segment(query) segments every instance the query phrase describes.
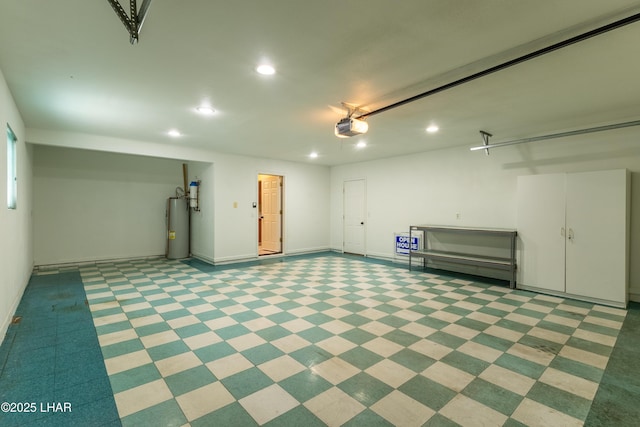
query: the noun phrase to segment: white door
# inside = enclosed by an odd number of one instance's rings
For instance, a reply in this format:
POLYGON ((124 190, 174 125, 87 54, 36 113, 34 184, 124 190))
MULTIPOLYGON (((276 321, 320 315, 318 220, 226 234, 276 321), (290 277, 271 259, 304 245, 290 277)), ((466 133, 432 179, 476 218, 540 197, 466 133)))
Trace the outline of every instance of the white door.
POLYGON ((365 231, 366 227, 365 218, 366 214, 365 181, 364 179, 357 180, 345 181, 343 189, 343 216, 344 220, 343 247, 344 252, 356 254, 365 255, 365 231))
POLYGON ((261 175, 261 203, 260 210, 262 221, 262 240, 261 238, 262 249, 274 253, 281 253, 282 243, 281 239, 282 235, 281 217, 282 213, 282 177, 271 175, 261 175))
POLYGON ((518 264, 518 285, 528 286, 561 292, 565 292, 565 174, 551 174, 541 175, 519 176, 517 184, 517 228, 519 240, 518 247, 520 256, 518 264))
POLYGON ((626 302, 627 262, 626 250, 627 202, 627 170, 615 170, 567 174, 567 204, 566 293, 619 302, 626 302))

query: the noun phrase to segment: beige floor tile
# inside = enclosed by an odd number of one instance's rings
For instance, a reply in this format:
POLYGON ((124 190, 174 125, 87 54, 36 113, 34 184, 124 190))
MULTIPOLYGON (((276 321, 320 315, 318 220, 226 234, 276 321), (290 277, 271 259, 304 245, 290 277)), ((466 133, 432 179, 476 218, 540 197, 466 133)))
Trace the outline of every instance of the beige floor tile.
MULTIPOLYGON (((99 312, 95 314, 93 314, 94 324, 96 327, 121 322, 129 320, 128 319, 125 313, 121 313, 105 316, 99 316, 99 312)), ((90 306, 92 313, 94 312, 93 308, 93 304, 90 306)))
POLYGON ((315 344, 319 347, 336 356, 345 352, 357 346, 352 342, 338 336, 333 336, 315 344))
MULTIPOLYGON (((406 310, 401 310, 395 313, 394 316, 413 322, 424 317, 423 314, 415 312, 415 311, 404 309, 406 310)), ((416 304, 411 303, 410 307, 416 304)))
POLYGON ((274 384, 270 386, 243 398, 238 401, 258 424, 262 425, 298 406, 299 402, 278 385, 274 384))
POLYGON ((551 307, 537 303, 536 302, 535 300, 530 300, 529 302, 522 305, 521 308, 530 310, 542 313, 547 313, 547 314, 553 311, 553 307, 551 307))
POLYGON ((199 298, 197 295, 193 294, 184 294, 182 295, 178 295, 173 297, 176 301, 181 302, 193 300, 199 298))
POLYGON ((273 381, 278 382, 306 369, 306 367, 288 355, 283 355, 283 356, 273 359, 258 366, 259 369, 273 380, 273 381))
POLYGON ((259 314, 264 317, 274 314, 282 312, 283 310, 276 306, 272 305, 267 305, 267 306, 256 308, 258 309, 252 310, 256 313, 259 314))
POLYGON ((290 335, 278 339, 270 343, 285 353, 291 353, 302 348, 306 347, 312 343, 296 335, 290 335))
POLYGON ((134 304, 130 304, 124 305, 122 306, 122 310, 126 313, 130 313, 134 311, 143 310, 145 310, 152 307, 149 303, 145 301, 146 302, 141 302, 134 304))
POLYGON ((192 421, 214 411, 234 402, 234 398, 220 382, 215 382, 199 388, 187 393, 176 397, 178 403, 188 421, 192 421))
POLYGON ((288 310, 289 313, 299 318, 309 316, 307 315, 315 314, 317 311, 311 308, 304 306, 300 307, 297 307, 291 310, 288 310))
POLYGON ((236 305, 229 306, 221 309, 220 310, 229 316, 235 314, 245 312, 250 310, 242 304, 238 304, 236 305))
POLYGON ((481 308, 482 308, 482 305, 477 304, 468 302, 469 301, 457 301, 457 302, 453 304, 453 306, 461 308, 472 311, 472 312, 476 311, 481 308))
POLYGON ((183 341, 191 350, 195 350, 223 341, 218 335, 211 331, 204 333, 189 337, 183 339, 183 341))
POLYGON ((294 333, 297 333, 311 328, 315 326, 314 324, 303 319, 298 318, 284 323, 280 325, 284 328, 294 333))
POLYGON ((253 367, 252 363, 239 353, 235 353, 208 363, 205 366, 220 380, 253 367))
POLYGON ((484 313, 478 312, 472 312, 465 317, 467 318, 482 322, 487 324, 492 325, 499 321, 502 318, 484 313))
POLYGON ((339 319, 343 317, 348 316, 352 314, 353 313, 349 311, 338 307, 334 307, 334 308, 327 310, 323 311, 323 314, 327 315, 335 319, 339 319))
POLYGON ((363 344, 362 347, 363 347, 385 358, 390 356, 396 353, 404 348, 404 347, 396 343, 381 337, 378 337, 363 344))
POLYGON ((253 348, 266 343, 266 340, 254 333, 249 333, 230 339, 226 340, 226 342, 238 351, 243 351, 248 349, 253 348))
POLYGON ((200 321, 195 315, 189 315, 169 320, 166 323, 174 330, 182 327, 189 326, 195 324, 200 323, 200 321))
POLYGON ((539 381, 584 398, 588 400, 593 400, 595 396, 599 384, 552 368, 547 368, 543 374, 539 379, 539 381))
POLYGON ((442 310, 429 314, 429 317, 445 321, 445 322, 452 323, 456 322, 461 319, 462 319, 462 316, 452 313, 445 311, 442 310))
POLYGON ((366 331, 378 336, 384 335, 394 330, 395 329, 391 326, 377 321, 373 321, 366 324, 360 326, 359 328, 366 331))
POLYGON ((187 352, 155 362, 155 364, 163 378, 192 368, 201 365, 202 363, 198 357, 193 352, 187 352))
POLYGON ((434 342, 427 339, 423 339, 409 346, 409 349, 413 350, 432 358, 432 359, 439 360, 454 350, 450 348, 434 342))
POLYGON ((388 314, 379 310, 377 310, 371 306, 366 306, 370 308, 368 308, 358 313, 358 315, 359 315, 368 319, 374 320, 374 321, 379 319, 388 315, 388 314))
POLYGON ((157 312, 161 314, 177 310, 179 310, 184 309, 182 305, 176 302, 177 303, 171 303, 153 307, 157 312))
POLYGON ((509 329, 494 325, 492 325, 484 330, 484 333, 500 338, 514 342, 519 341, 524 335, 523 333, 509 329))
POLYGON ((540 319, 533 317, 523 315, 516 313, 510 313, 504 317, 505 319, 530 326, 534 326, 538 324, 540 321, 540 319))
POLYGON ((111 358, 105 360, 105 365, 108 375, 111 375, 148 364, 153 362, 146 350, 142 350, 130 353, 129 353, 111 358))
POLYGON ((515 343, 507 352, 507 353, 542 365, 547 366, 554 359, 555 355, 544 351, 517 343, 515 343))
POLYGON ((397 388, 416 375, 415 372, 403 366, 388 359, 385 359, 366 369, 365 372, 370 375, 395 388, 397 388))
POLYGON ((247 321, 241 324, 251 331, 254 332, 268 328, 276 325, 276 323, 266 318, 262 317, 258 317, 258 318, 247 321))
POLYGON ((594 332, 581 329, 576 329, 572 336, 578 338, 586 340, 607 346, 613 347, 616 343, 617 337, 613 336, 606 335, 594 332))
POLYGON ((441 409, 439 413, 449 419, 465 427, 488 426, 501 426, 507 421, 508 417, 480 403, 461 394, 458 394, 441 409))
POLYGON ((534 401, 529 399, 525 398, 511 416, 514 419, 530 427, 547 427, 552 426, 575 427, 579 427, 583 425, 582 421, 534 401))
POLYGON ((158 380, 135 387, 115 394, 114 397, 120 418, 122 418, 173 398, 173 395, 162 378, 158 380))
POLYGON ((552 314, 548 314, 544 319, 546 321, 569 327, 576 328, 580 325, 581 321, 580 320, 572 319, 565 317, 552 314))
POLYGON ((608 357, 600 355, 594 353, 579 349, 569 346, 564 346, 558 354, 563 357, 576 361, 581 362, 600 369, 605 369, 608 362, 608 357))
POLYGON ((221 317, 206 321, 204 323, 207 327, 213 331, 237 324, 238 322, 232 318, 227 316, 221 317))
POLYGON ((496 365, 491 365, 480 374, 478 377, 484 380, 517 394, 521 396, 525 396, 537 381, 533 379, 496 365))
POLYGON ((584 320, 585 322, 614 329, 616 330, 620 330, 623 324, 623 320, 619 321, 607 319, 595 316, 586 316, 584 320))
POLYGON ((589 308, 583 307, 579 307, 562 303, 563 304, 559 304, 556 308, 557 310, 561 310, 567 312, 579 314, 585 316, 592 310, 589 308))
POLYGON ((149 301, 149 302, 163 299, 170 298, 170 295, 165 293, 155 293, 157 294, 148 295, 144 296, 145 300, 149 301))
POLYGON ((354 326, 342 321, 338 320, 333 320, 320 325, 320 327, 336 335, 342 334, 343 333, 354 328, 354 326))
POLYGON ((164 344, 180 340, 180 337, 172 330, 162 332, 141 337, 140 338, 145 348, 150 348, 164 344))
POLYGON ((528 331, 527 335, 528 335, 540 338, 563 345, 567 342, 570 337, 569 335, 564 334, 544 328, 535 327, 528 331))
POLYGON ((107 310, 120 307, 119 301, 113 300, 109 301, 100 303, 94 303, 90 304, 90 311, 93 313, 98 313, 103 310, 107 310))
POLYGON ((475 377, 472 375, 453 367, 439 361, 438 361, 423 371, 421 374, 426 377, 457 392, 461 392, 475 377))
POLYGON ((133 329, 128 329, 120 331, 105 334, 98 336, 99 343, 102 347, 135 339, 138 339, 138 333, 133 329))
MULTIPOLYGON (((190 313, 194 315, 203 313, 215 310, 215 308, 212 304, 208 303, 204 303, 206 304, 201 304, 193 306, 188 307, 187 309, 190 313)), ((224 307, 227 309, 230 307, 224 307)), ((229 314, 231 313, 227 313, 225 314, 229 314)))
POLYGON ((501 356, 503 352, 481 344, 471 341, 467 341, 456 350, 458 351, 487 362, 492 363, 501 356))
POLYGON ((450 324, 442 329, 442 331, 455 336, 462 338, 466 340, 470 340, 481 333, 476 330, 459 325, 455 324, 450 324))
POLYGON ((417 323, 412 322, 402 326, 399 329, 405 332, 409 333, 418 337, 425 338, 437 331, 436 329, 417 323))
POLYGON ((377 413, 395 426, 404 426, 408 427, 415 426, 421 426, 432 417, 436 412, 402 393, 397 390, 395 390, 371 406, 372 410, 377 413))
POLYGON ((363 405, 336 387, 332 388, 305 402, 304 406, 321 420, 328 426, 339 426, 345 423, 367 408, 363 405))
POLYGON ((347 362, 337 357, 335 357, 309 368, 315 374, 320 376, 333 384, 338 384, 360 372, 360 370, 347 362))
POLYGON ((150 316, 137 317, 130 320, 129 321, 134 328, 138 328, 142 326, 152 325, 155 323, 160 323, 165 321, 159 314, 153 314, 150 316))

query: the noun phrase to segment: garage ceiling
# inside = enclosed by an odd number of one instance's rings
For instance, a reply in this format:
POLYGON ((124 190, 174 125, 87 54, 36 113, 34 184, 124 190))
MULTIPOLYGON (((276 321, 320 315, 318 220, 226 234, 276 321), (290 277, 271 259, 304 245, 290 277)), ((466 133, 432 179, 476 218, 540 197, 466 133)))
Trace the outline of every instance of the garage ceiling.
MULTIPOLYGON (((331 165, 338 165, 452 147, 464 149, 481 143, 479 129, 494 133, 493 142, 640 119, 638 81, 640 74, 640 21, 429 97, 368 118, 369 133, 348 139, 337 139, 332 132, 336 122, 344 116, 342 101, 371 111, 622 18, 640 13, 640 3, 627 0, 471 0, 337 1, 306 2, 293 0, 215 2, 210 0, 153 0, 136 45, 130 44, 128 34, 107 0, 80 1, 4 0, 0 6, 0 66, 28 129, 78 133, 193 147, 226 153, 331 165), (276 67, 276 75, 262 76, 254 68, 265 60, 276 67), (203 117, 194 111, 200 104, 210 104, 217 113, 203 117), (166 135, 174 127, 183 134, 176 139, 166 135), (441 129, 433 135, 424 130, 433 123, 441 129), (360 139, 368 144, 364 149, 354 146, 360 139), (308 159, 313 150, 319 158, 308 159)), ((129 11, 129 3, 122 0, 123 9, 129 11)))

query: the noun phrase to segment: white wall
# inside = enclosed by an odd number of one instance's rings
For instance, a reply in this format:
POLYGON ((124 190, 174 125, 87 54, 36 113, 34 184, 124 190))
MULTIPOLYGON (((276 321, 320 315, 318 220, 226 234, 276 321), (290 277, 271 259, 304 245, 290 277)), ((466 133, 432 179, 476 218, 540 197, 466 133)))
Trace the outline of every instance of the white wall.
POLYGON ((0 70, 0 123, 2 135, 0 149, 0 237, 0 314, 0 341, 4 338, 6 331, 29 279, 33 266, 32 231, 31 219, 32 181, 32 147, 25 143, 25 126, 5 82, 4 77, 0 70), (7 209, 7 185, 6 181, 7 171, 7 155, 5 130, 8 123, 18 139, 17 148, 17 186, 18 190, 16 211, 7 209))
POLYGON ((168 197, 174 196, 176 187, 183 186, 182 165, 181 161, 57 147, 35 146, 34 159, 34 214, 35 264, 40 265, 132 257, 164 255, 166 244, 166 202, 168 197))
POLYGON ((227 155, 217 155, 215 166, 215 202, 215 262, 223 262, 257 257, 257 244, 258 228, 257 209, 252 206, 258 200, 258 174, 263 173, 284 176, 283 225, 284 254, 290 254, 329 250, 329 168, 315 165, 227 155))
MULTIPOLYGON (((257 209, 252 207, 253 202, 257 202, 257 181, 259 172, 284 176, 284 254, 295 254, 329 249, 329 167, 307 163, 299 163, 230 155, 210 151, 142 141, 127 140, 82 134, 28 129, 28 140, 42 148, 65 147, 71 154, 79 148, 103 152, 100 156, 109 153, 122 153, 133 154, 132 158, 141 159, 146 155, 189 164, 189 180, 201 179, 201 211, 192 216, 193 225, 191 246, 193 254, 201 258, 218 263, 257 258, 257 209)), ((65 220, 64 215, 44 213, 38 224, 50 222, 50 226, 65 220)), ((115 174, 106 181, 112 181, 108 187, 111 195, 117 190, 115 174)), ((48 194, 38 191, 36 198, 39 202, 52 197, 48 194)), ((96 253, 84 252, 83 257, 95 259, 96 253)), ((63 173, 70 166, 60 163, 59 173, 63 173)), ((91 181, 80 175, 75 177, 85 182, 84 188, 91 181)), ((39 225, 35 232, 39 244, 41 231, 39 225)), ((182 185, 181 168, 176 185, 182 185)), ((78 258, 81 254, 74 254, 72 258, 78 258)), ((75 185, 68 181, 65 185, 75 185)), ((59 158, 56 163, 65 161, 59 158)))
MULTIPOLYGON (((495 149, 486 157, 483 152, 471 152, 465 147, 434 151, 396 158, 335 167, 331 170, 331 248, 342 250, 342 186, 345 179, 366 178, 368 219, 366 231, 367 255, 392 258, 394 254, 393 232, 408 231, 410 225, 427 223, 472 226, 515 228, 517 224, 516 211, 517 176, 521 175, 626 168, 632 171, 632 185, 630 271, 630 294, 634 300, 640 300, 640 263, 631 261, 640 257, 640 128, 630 128, 619 130, 495 149)), ((470 146, 478 142, 472 139, 470 146)))

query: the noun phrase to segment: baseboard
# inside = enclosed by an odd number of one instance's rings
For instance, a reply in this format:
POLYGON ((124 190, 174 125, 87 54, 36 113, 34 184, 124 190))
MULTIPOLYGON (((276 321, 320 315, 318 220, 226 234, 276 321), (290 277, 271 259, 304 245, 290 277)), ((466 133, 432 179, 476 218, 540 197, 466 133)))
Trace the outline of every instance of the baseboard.
POLYGON ((29 281, 28 280, 23 284, 22 288, 12 303, 9 309, 6 317, 2 320, 2 324, 0 326, 0 337, 3 339, 0 339, 0 344, 3 342, 9 327, 11 323, 26 289, 29 281))

